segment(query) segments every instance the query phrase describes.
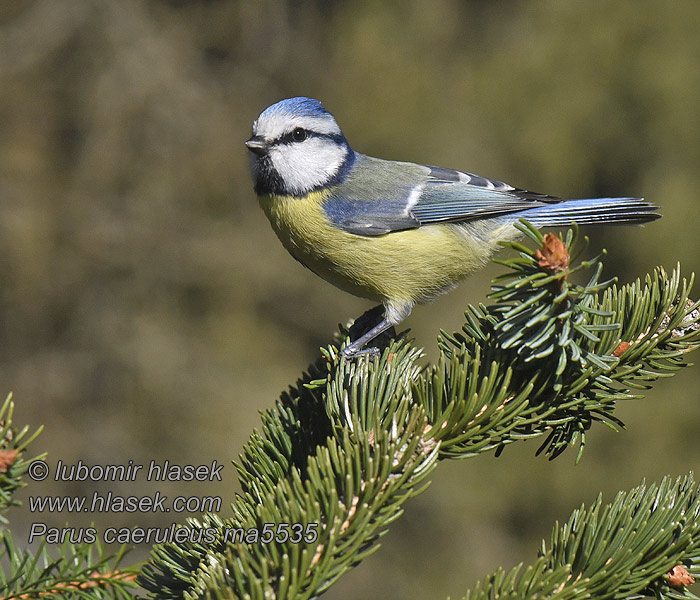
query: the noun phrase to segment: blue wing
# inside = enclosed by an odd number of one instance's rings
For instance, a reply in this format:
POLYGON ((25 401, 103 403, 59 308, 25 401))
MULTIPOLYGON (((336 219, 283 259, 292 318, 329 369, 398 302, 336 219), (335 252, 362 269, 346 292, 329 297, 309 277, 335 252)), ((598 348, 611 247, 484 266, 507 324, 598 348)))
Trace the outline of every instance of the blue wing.
POLYGON ((326 215, 337 227, 357 235, 371 236, 420 227, 422 225, 444 222, 465 222, 492 217, 511 215, 515 218, 530 218, 538 226, 558 226, 575 220, 581 224, 605 222, 646 222, 659 217, 651 211, 657 208, 638 198, 612 198, 577 200, 568 200, 515 188, 503 182, 445 168, 380 160, 358 154, 354 169, 348 180, 337 187, 325 202, 326 215))
POLYGON ((640 198, 629 197, 582 199, 564 199, 515 188, 505 183, 466 173, 430 166, 430 175, 416 204, 410 211, 422 224, 441 222, 464 222, 478 219, 510 215, 511 219, 525 218, 538 227, 555 227, 568 226, 573 222, 583 225, 606 223, 645 223, 661 217, 654 211, 658 208, 640 198))
POLYGON ((560 198, 530 192, 515 188, 503 182, 463 172, 437 167, 428 167, 429 173, 417 202, 411 209, 411 213, 423 224, 450 221, 461 222, 518 212, 546 204, 562 202, 560 198))

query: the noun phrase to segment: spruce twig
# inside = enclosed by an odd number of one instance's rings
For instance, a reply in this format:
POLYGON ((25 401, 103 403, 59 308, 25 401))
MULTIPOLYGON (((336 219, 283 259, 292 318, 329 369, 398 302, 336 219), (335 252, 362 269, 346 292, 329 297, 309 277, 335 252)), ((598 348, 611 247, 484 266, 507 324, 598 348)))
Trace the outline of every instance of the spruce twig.
POLYGON ((57 549, 50 552, 44 540, 36 552, 16 548, 10 532, 3 532, 0 559, 6 559, 10 566, 4 571, 0 571, 0 600, 19 600, 76 597, 94 600, 107 598, 116 600, 131 599, 135 590, 135 581, 137 574, 134 568, 119 568, 127 550, 123 546, 115 556, 106 554, 99 544, 73 544, 66 542, 57 549))
POLYGON ((613 502, 603 506, 601 495, 588 509, 584 506, 574 512, 564 525, 555 524, 548 548, 544 541, 537 561, 525 569, 521 565, 507 572, 501 569, 480 582, 464 596, 464 600, 490 600, 494 598, 536 598, 555 597, 559 599, 656 598, 660 600, 698 598, 684 587, 700 574, 700 494, 691 474, 674 480, 666 476, 659 484, 641 485, 627 492, 619 492, 613 502), (669 574, 675 567, 681 567, 686 575, 686 585, 673 580, 669 574))
POLYGON ((12 399, 12 394, 8 394, 0 409, 0 525, 8 523, 4 514, 9 507, 18 505, 17 501, 13 499, 13 495, 16 490, 27 485, 22 478, 27 472, 32 461, 45 458, 45 453, 27 460, 24 455, 27 448, 41 433, 42 427, 30 433, 29 427, 25 427, 18 431, 13 426, 14 403, 12 399))
MULTIPOLYGON (((37 551, 23 550, 16 546, 11 533, 6 527, 7 519, 0 514, 0 521, 3 525, 0 529, 0 600, 20 600, 74 597, 97 599, 109 598, 118 599, 132 598, 135 587, 136 568, 119 568, 126 551, 123 546, 115 556, 107 555, 99 544, 73 544, 67 541, 56 550, 50 552, 44 540, 37 551)), ((0 509, 4 512, 8 507, 20 504, 12 496, 16 490, 27 485, 23 480, 32 461, 46 458, 44 453, 29 459, 25 457, 28 447, 39 435, 41 428, 31 433, 28 426, 18 430, 13 425, 14 404, 10 394, 0 408, 0 509)))

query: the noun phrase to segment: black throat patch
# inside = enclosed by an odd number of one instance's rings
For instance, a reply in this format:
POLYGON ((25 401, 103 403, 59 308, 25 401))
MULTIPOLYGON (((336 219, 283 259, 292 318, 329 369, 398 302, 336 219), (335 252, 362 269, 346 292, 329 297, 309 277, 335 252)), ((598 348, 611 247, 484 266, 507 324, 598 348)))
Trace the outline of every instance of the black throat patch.
POLYGON ((253 163, 253 170, 256 176, 254 187, 256 194, 260 196, 273 194, 278 195, 283 195, 286 193, 283 179, 282 178, 272 164, 272 161, 268 153, 261 156, 254 156, 250 159, 253 163))

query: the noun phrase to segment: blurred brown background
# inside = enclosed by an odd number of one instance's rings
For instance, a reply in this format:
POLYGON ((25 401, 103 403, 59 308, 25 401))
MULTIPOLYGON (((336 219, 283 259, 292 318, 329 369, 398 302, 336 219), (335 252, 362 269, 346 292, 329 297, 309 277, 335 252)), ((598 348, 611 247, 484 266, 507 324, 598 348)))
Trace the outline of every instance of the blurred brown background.
MULTIPOLYGON (((126 464, 168 459, 177 463, 227 462, 224 482, 210 485, 149 483, 35 484, 22 493, 91 493, 94 488, 119 494, 220 494, 226 507, 237 487, 229 460, 236 457, 263 410, 300 374, 337 327, 371 305, 332 288, 293 261, 275 238, 253 195, 244 145, 253 120, 269 103, 298 94, 317 97, 336 117, 354 149, 368 154, 464 169, 536 191, 565 196, 640 195, 660 205, 665 218, 646 227, 589 231, 593 251, 607 247, 606 273, 627 282, 661 264, 671 269, 679 259, 687 274, 698 267, 700 199, 700 5, 695 1, 595 0, 348 2, 310 1, 5 0, 0 11, 0 393, 15 392, 18 422, 47 425, 34 450, 49 450, 49 463, 126 464)), ((668 473, 678 476, 699 465, 700 369, 691 368, 657 385, 648 398, 618 407, 630 430, 617 434, 596 426, 578 467, 571 451, 553 463, 534 456, 538 441, 510 446, 502 456, 439 465, 428 491, 411 502, 376 554, 329 591, 328 598, 460 596, 474 580, 498 567, 533 561, 539 539, 581 503, 668 473)), ((493 265, 448 296, 414 312, 407 325, 431 358, 438 328, 458 329, 465 304, 481 302, 498 267, 493 265)), ((56 525, 161 526, 178 519, 168 515, 32 514, 24 507, 8 514, 21 543, 32 520, 56 525)))

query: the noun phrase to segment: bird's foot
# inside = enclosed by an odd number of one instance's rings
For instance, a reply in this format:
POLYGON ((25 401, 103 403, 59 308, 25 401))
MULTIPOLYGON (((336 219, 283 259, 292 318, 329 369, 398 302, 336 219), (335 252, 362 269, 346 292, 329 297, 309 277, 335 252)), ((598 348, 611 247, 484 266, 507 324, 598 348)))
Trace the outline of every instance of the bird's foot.
POLYGON ((341 350, 340 355, 347 360, 351 360, 365 356, 372 358, 378 357, 381 353, 380 349, 376 347, 358 348, 353 348, 354 344, 352 344, 341 350))

